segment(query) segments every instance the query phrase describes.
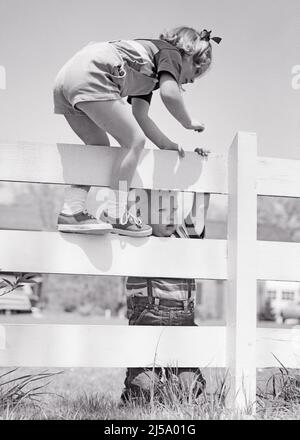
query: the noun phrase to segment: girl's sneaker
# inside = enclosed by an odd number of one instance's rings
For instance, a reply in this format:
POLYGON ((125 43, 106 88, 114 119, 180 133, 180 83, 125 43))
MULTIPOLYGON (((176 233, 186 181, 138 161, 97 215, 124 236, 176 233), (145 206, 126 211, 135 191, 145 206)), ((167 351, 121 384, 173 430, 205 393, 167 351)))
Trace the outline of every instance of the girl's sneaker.
POLYGON ((106 222, 100 222, 94 217, 85 210, 78 213, 71 215, 60 213, 58 217, 57 229, 61 232, 75 233, 88 234, 92 234, 101 235, 112 231, 112 226, 106 222))
POLYGON ((100 216, 100 220, 107 223, 111 225, 112 227, 111 233, 114 233, 127 236, 136 237, 146 237, 152 235, 152 230, 151 226, 143 223, 141 219, 132 214, 131 212, 127 211, 124 214, 120 219, 113 219, 111 216, 110 218, 105 210, 100 216))

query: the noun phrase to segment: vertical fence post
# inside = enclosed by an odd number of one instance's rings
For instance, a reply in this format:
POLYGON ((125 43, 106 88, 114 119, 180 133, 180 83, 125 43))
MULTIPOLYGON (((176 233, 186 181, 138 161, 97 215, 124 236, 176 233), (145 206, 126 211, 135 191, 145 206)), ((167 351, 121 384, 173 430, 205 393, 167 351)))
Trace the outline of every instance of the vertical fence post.
POLYGON ((226 402, 228 407, 243 411, 251 406, 251 413, 255 412, 256 388, 256 262, 257 199, 256 182, 257 148, 256 133, 238 132, 230 148, 228 158, 228 289, 226 303, 226 351, 228 374, 228 392, 226 402))

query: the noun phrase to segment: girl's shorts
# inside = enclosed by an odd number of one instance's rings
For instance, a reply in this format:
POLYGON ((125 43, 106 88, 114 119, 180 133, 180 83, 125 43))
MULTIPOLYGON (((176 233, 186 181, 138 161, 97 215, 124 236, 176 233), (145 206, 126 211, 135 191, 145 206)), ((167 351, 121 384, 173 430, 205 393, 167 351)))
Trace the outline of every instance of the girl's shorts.
POLYGON ((90 43, 71 58, 63 67, 58 74, 55 81, 53 94, 54 100, 54 113, 60 114, 79 115, 83 115, 83 112, 76 108, 76 103, 87 101, 104 101, 122 99, 118 83, 125 74, 123 67, 123 59, 112 44, 105 42, 99 43, 90 43))

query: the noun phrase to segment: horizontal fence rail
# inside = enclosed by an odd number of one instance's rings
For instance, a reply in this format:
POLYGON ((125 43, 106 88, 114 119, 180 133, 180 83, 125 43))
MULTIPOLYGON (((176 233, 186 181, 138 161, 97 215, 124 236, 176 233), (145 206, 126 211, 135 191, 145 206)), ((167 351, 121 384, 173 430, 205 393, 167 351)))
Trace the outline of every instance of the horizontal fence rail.
MULTIPOLYGON (((137 330, 135 326, 94 325, 24 324, 5 324, 0 327, 0 364, 8 366, 53 367, 127 367, 154 366, 174 366, 179 365, 185 367, 226 367, 226 327, 201 326, 197 327, 173 327, 139 326, 137 330), (193 348, 186 343, 193 340, 193 348)), ((292 329, 257 328, 256 335, 256 368, 281 367, 276 357, 288 368, 300 368, 300 327, 292 329)))
POLYGON ((201 240, 183 239, 175 239, 152 237, 138 239, 134 238, 108 235, 104 236, 83 236, 79 234, 63 234, 54 232, 16 231, 0 231, 0 267, 2 271, 11 272, 31 272, 100 275, 125 275, 159 277, 191 278, 195 277, 217 279, 223 279, 227 278, 226 269, 226 240, 201 240))
MULTIPOLYGON (((59 273, 66 274, 129 276, 191 278, 228 280, 227 267, 227 240, 172 239, 159 237, 149 237, 141 239, 109 235, 105 236, 85 236, 78 234, 65 234, 56 232, 0 230, 0 269, 5 272, 59 273)), ((264 241, 256 241, 256 279, 261 280, 300 281, 300 243, 287 243, 264 241)))
MULTIPOLYGON (((0 144, 0 180, 22 182, 64 184, 79 184, 105 187, 109 186, 113 165, 119 157, 121 149, 117 147, 85 146, 66 144, 43 145, 30 143, 0 144)), ((224 167, 224 156, 218 155, 207 161, 195 153, 187 152, 183 161, 176 152, 149 149, 145 149, 142 153, 132 184, 132 188, 167 189, 201 192, 208 191, 214 193, 221 193, 226 192, 226 167, 224 167)))
MULTIPOLYGON (((120 154, 120 147, 87 146, 68 144, 43 144, 30 142, 8 143, 0 142, 0 181, 43 183, 64 184, 79 184, 105 187, 109 186, 112 165, 120 154)), ((203 159, 195 153, 187 151, 184 159, 180 159, 175 152, 149 149, 144 149, 132 184, 133 188, 169 189, 185 191, 204 192, 227 194, 227 155, 211 154, 208 160, 203 159)), ((296 160, 267 157, 257 157, 257 195, 273 196, 300 197, 300 160, 296 160)))

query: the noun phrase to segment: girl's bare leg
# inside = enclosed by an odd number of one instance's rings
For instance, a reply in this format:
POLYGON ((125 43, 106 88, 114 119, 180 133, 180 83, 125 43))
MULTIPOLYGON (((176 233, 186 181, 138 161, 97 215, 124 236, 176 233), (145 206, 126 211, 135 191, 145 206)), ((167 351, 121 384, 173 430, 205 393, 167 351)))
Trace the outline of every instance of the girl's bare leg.
POLYGON ((120 182, 126 182, 129 189, 142 150, 145 144, 145 136, 141 128, 134 117, 132 113, 129 105, 121 99, 120 100, 102 101, 82 102, 77 105, 92 121, 115 138, 124 149, 124 153, 120 161, 116 166, 112 176, 111 185, 112 189, 118 189, 120 182))
MULTIPOLYGON (((67 187, 65 194, 64 204, 58 219, 58 229, 62 232, 94 233, 98 234, 108 232, 112 229, 98 222, 95 218, 84 212, 87 196, 90 186, 76 185, 72 185, 67 187)), ((88 118, 85 114, 80 115, 65 115, 66 119, 73 130, 86 145, 105 145, 109 146, 109 139, 105 131, 88 118)))
MULTIPOLYGON (((141 153, 145 144, 145 135, 133 115, 129 105, 121 99, 120 100, 81 102, 76 105, 81 110, 100 128, 115 138, 123 149, 123 154, 120 155, 120 160, 116 164, 112 173, 111 188, 116 190, 116 201, 109 201, 108 212, 109 216, 116 219, 121 218, 127 210, 127 199, 131 184, 138 162, 141 153)), ((147 235, 151 235, 151 228, 147 227, 147 232, 139 231, 141 237, 143 232, 147 235)))

